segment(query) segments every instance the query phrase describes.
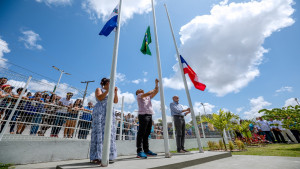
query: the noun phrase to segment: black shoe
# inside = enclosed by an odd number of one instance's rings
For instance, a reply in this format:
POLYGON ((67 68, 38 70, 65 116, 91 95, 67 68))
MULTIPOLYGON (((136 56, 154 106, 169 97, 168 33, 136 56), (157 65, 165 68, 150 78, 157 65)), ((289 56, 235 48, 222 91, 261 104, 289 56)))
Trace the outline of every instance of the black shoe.
POLYGON ((177 151, 177 153, 185 153, 185 151, 183 150, 179 150, 181 151, 177 151))
POLYGON ((116 161, 113 160, 109 160, 109 164, 112 164, 116 161))
POLYGON ((190 151, 183 149, 183 151, 187 152, 191 152, 190 151))

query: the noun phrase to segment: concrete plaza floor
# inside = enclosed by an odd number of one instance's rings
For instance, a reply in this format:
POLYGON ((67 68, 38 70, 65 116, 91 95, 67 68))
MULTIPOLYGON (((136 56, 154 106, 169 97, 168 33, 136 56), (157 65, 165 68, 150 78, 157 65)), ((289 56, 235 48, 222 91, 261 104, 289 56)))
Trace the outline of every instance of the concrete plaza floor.
MULTIPOLYGON (((156 157, 151 157, 147 159, 139 159, 134 156, 124 156, 118 157, 117 161, 113 164, 110 164, 107 168, 137 169, 149 168, 156 169, 162 168, 166 169, 171 168, 200 169, 198 168, 213 169, 269 169, 300 169, 300 157, 289 157, 267 156, 259 156, 237 155, 230 157, 230 154, 226 153, 214 152, 209 152, 201 153, 193 152, 189 154, 183 155, 174 154, 171 158, 165 158, 163 154, 160 154, 156 157)), ((86 160, 75 160, 55 162, 41 163, 36 164, 20 165, 16 166, 16 169, 83 169, 88 169, 99 168, 100 166, 93 164, 89 163, 89 160, 85 159, 86 160)))
POLYGON ((208 162, 203 164, 197 165, 190 167, 184 168, 187 169, 201 169, 199 168, 208 169, 300 169, 300 157, 292 157, 270 156, 262 156, 242 155, 234 155, 230 158, 221 159, 214 161, 208 162))

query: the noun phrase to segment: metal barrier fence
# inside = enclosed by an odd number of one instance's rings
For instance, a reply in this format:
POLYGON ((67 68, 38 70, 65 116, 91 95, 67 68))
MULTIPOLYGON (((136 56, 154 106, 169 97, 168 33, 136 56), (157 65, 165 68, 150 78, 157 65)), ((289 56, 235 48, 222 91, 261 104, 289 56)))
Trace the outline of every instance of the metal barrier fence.
MULTIPOLYGON (((33 136, 42 136, 38 138, 90 139, 92 118, 92 113, 91 109, 84 109, 82 103, 82 99, 83 92, 66 84, 60 84, 57 88, 55 83, 44 79, 40 80, 36 80, 30 76, 25 76, 3 67, 0 67, 0 142, 3 137, 18 138, 33 136), (55 87, 56 89, 56 93, 52 92, 55 87)), ((134 120, 127 121, 123 119, 121 125, 121 120, 116 117, 117 121, 116 126, 117 128, 116 139, 121 140, 135 140, 137 135, 138 127, 138 122, 134 120)), ((163 130, 162 125, 154 124, 149 138, 154 139, 163 139, 163 130)), ((220 133, 208 130, 206 126, 204 130, 206 137, 220 137, 220 133)), ((168 123, 168 134, 170 139, 174 138, 175 133, 174 130, 173 123, 168 123)), ((195 138, 195 130, 192 128, 186 128, 186 138, 195 138)), ((200 124, 199 127, 200 134, 203 135, 200 124)))

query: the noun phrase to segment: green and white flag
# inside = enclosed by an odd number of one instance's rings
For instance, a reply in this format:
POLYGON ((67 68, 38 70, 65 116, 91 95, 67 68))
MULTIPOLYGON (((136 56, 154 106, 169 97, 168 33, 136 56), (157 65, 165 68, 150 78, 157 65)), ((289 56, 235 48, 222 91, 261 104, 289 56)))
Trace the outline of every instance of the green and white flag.
POLYGON ((143 54, 146 54, 151 55, 151 50, 150 52, 149 44, 152 42, 151 39, 150 26, 148 26, 148 27, 145 34, 143 41, 142 46, 140 50, 143 54))

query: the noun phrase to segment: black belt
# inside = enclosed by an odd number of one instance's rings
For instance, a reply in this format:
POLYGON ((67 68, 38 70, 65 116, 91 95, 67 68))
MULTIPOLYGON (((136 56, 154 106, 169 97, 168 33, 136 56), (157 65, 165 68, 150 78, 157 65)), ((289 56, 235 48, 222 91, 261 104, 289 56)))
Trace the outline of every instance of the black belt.
POLYGON ((177 115, 173 115, 175 116, 173 117, 184 118, 184 116, 177 115))

